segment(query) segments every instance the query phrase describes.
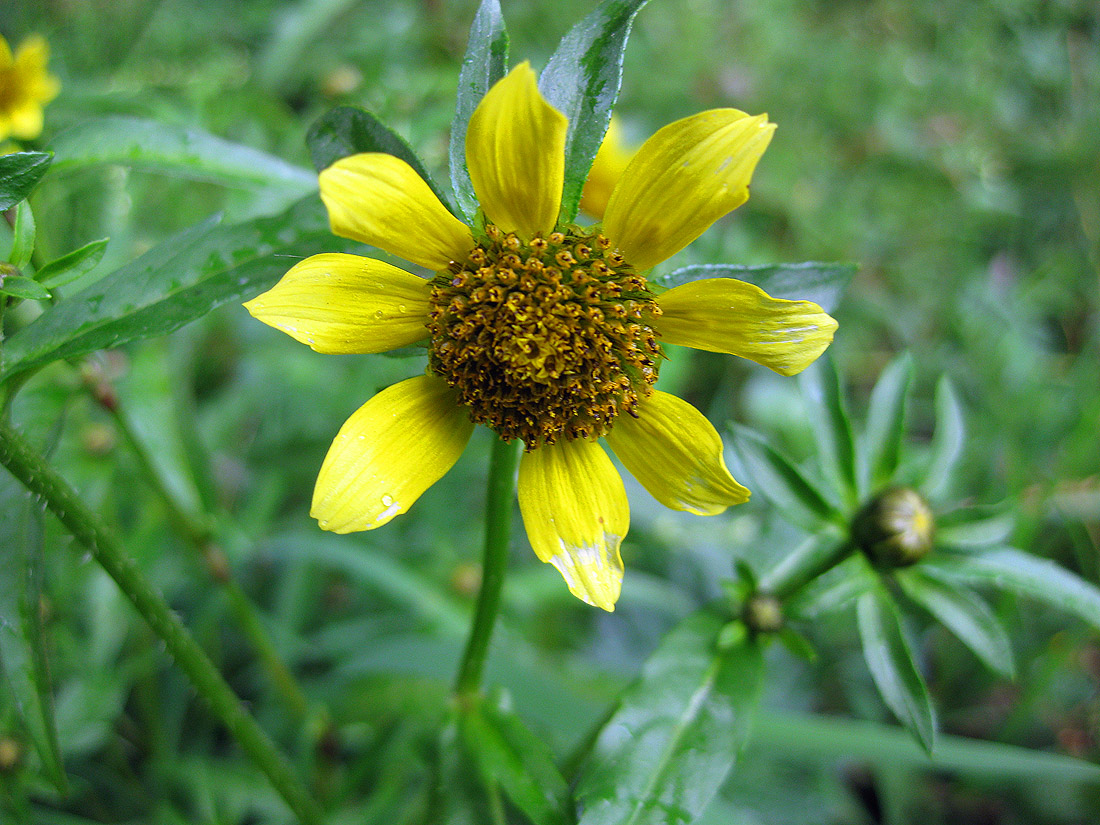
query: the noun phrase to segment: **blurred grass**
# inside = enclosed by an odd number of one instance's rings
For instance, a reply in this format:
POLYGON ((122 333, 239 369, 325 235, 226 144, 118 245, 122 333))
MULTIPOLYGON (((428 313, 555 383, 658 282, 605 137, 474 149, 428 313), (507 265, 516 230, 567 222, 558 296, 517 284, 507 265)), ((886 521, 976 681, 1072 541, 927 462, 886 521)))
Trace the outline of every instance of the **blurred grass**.
MULTIPOLYGON (((1015 542, 1097 580, 1100 560, 1100 12, 1087 0, 988 0, 984 2, 654 0, 639 16, 628 51, 619 113, 636 143, 672 119, 717 105, 767 112, 780 127, 754 179, 751 201, 680 256, 676 263, 842 260, 862 265, 840 309, 835 352, 861 404, 884 363, 901 348, 914 351, 917 381, 910 428, 929 433, 934 382, 945 371, 961 386, 970 422, 967 460, 955 492, 960 503, 1002 504, 1019 518, 1015 542)), ((319 356, 229 306, 171 336, 106 357, 123 402, 181 499, 207 512, 243 586, 256 600, 281 651, 332 719, 306 731, 289 726, 220 596, 169 529, 158 501, 133 486, 135 462, 67 365, 55 364, 29 384, 16 402, 15 419, 40 442, 62 422, 54 459, 89 502, 120 528, 127 548, 159 585, 266 727, 290 749, 327 801, 359 822, 404 821, 416 814, 476 580, 480 521, 453 515, 479 512, 488 440, 479 437, 444 481, 429 490, 409 515, 374 534, 346 539, 317 532, 306 512, 316 470, 341 421, 377 389, 422 369, 421 359, 319 356)), ((298 3, 129 0, 17 0, 0 8, 0 30, 12 43, 33 30, 48 36, 64 92, 47 110, 46 149, 54 135, 103 115, 134 115, 197 128, 309 167, 303 136, 313 119, 336 104, 365 105, 409 140, 433 171, 443 171, 457 70, 475 3, 314 0, 298 3)), ((59 801, 28 751, 7 789, 36 799, 42 822, 281 822, 283 809, 206 714, 101 572, 61 551, 71 540, 46 520, 46 615, 62 744, 74 795, 59 801)), ((563 755, 576 744, 674 620, 716 593, 733 557, 763 538, 782 544, 758 506, 707 521, 665 511, 631 487, 633 529, 623 549, 629 570, 619 611, 606 617, 572 602, 554 571, 535 562, 519 530, 491 680, 509 687, 525 717, 563 755)), ((1011 625, 1022 674, 1014 686, 989 677, 945 632, 928 628, 920 638, 947 731, 1091 758, 1100 758, 1100 645, 1086 631, 1006 598, 996 608, 1011 625)), ((789 792, 747 796, 735 777, 712 821, 793 822, 815 805, 823 822, 1085 822, 1100 814, 1098 793, 1045 794, 1043 789, 927 777, 909 785, 858 768, 780 761, 771 775, 758 748, 753 768, 789 792), (888 801, 868 802, 867 783, 888 801)), ((110 235, 101 274, 217 210, 239 215, 256 208, 249 193, 118 166, 49 176, 33 201, 45 258, 110 235)), ((732 417, 779 436, 795 455, 807 455, 811 435, 794 384, 726 359, 678 351, 661 379, 721 422, 732 417)), ((813 667, 772 655, 765 695, 773 706, 881 718, 847 619, 817 629, 829 652, 813 667)), ((544 63, 558 38, 591 2, 504 2, 515 59, 544 63)), ((0 706, 0 737, 18 737, 11 708, 0 706)))

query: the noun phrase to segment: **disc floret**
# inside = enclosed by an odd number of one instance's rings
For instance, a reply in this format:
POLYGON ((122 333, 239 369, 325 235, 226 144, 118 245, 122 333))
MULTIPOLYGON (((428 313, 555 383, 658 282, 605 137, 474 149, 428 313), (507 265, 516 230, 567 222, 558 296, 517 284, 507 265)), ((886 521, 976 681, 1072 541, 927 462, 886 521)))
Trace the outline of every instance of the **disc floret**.
POLYGON ((521 438, 528 451, 561 439, 593 438, 606 434, 617 415, 636 415, 637 404, 652 392, 663 353, 652 323, 661 312, 646 282, 602 234, 574 227, 524 240, 489 223, 484 237, 462 262, 454 262, 432 281, 430 296, 430 368, 452 386, 474 422, 488 425, 506 440, 521 438))

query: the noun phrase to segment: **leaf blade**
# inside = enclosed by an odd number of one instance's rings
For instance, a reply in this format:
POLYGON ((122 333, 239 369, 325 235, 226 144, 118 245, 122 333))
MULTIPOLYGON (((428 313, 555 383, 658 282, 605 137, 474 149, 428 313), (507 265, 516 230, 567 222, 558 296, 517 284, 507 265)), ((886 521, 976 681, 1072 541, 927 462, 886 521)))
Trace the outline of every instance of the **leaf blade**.
POLYGON ((53 160, 53 152, 17 152, 0 156, 0 210, 6 210, 28 197, 48 170, 53 160))
POLYGON ((35 273, 35 279, 46 286, 63 286, 81 277, 94 269, 100 263, 110 239, 104 238, 86 244, 45 264, 35 273))
POLYGON ((949 491, 952 474, 962 456, 965 444, 966 430, 963 410, 952 382, 945 374, 938 382, 935 395, 936 425, 932 440, 931 458, 920 490, 930 499, 940 498, 949 491))
POLYGON ((818 408, 818 414, 809 414, 818 450, 819 463, 826 478, 831 480, 841 499, 852 510, 858 505, 859 493, 856 470, 856 446, 850 418, 847 411, 839 373, 832 359, 827 354, 798 375, 799 385, 807 401, 818 408))
POLYGON ((861 493, 867 495, 890 480, 898 467, 905 430, 906 404, 913 375, 913 362, 910 354, 906 351, 893 360, 882 372, 871 393, 867 422, 865 430, 866 460, 861 463, 861 493))

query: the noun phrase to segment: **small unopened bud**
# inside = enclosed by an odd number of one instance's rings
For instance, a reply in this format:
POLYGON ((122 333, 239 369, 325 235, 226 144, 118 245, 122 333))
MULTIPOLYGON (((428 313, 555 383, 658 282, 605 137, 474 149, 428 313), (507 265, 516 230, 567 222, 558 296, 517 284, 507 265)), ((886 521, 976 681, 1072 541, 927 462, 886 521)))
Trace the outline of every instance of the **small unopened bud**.
POLYGON ((852 526, 853 539, 860 548, 875 564, 885 567, 904 567, 920 561, 932 548, 934 521, 931 510, 921 496, 910 488, 893 488, 882 492, 865 505, 855 516, 852 526))
POLYGON ((742 618, 746 625, 755 633, 775 633, 782 629, 784 622, 784 616, 782 606, 779 600, 770 594, 758 593, 750 597, 743 607, 742 618))
POLYGON ((6 737, 0 738, 0 773, 10 773, 19 763, 22 756, 23 750, 19 742, 13 739, 6 737))

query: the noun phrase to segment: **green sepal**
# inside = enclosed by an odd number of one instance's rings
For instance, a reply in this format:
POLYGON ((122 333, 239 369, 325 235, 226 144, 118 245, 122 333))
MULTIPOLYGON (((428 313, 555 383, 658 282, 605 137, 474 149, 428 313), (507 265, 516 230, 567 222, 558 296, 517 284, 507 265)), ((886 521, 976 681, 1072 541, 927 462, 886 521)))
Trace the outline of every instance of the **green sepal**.
POLYGON ((788 626, 781 628, 777 635, 780 642, 786 650, 794 656, 807 662, 814 663, 819 658, 816 650, 807 638, 788 626))
POLYGON ((715 643, 729 617, 702 611, 685 619, 665 637, 600 733, 579 777, 576 796, 582 811, 580 825, 619 825, 644 822, 653 825, 681 825, 698 817, 720 787, 748 739, 759 700, 763 674, 763 660, 760 648, 747 633, 741 644, 723 650, 715 643))
POLYGON ((21 275, 4 275, 0 272, 0 294, 7 295, 26 300, 48 300, 51 296, 51 292, 35 280, 21 275))
POLYGON ((565 177, 559 219, 560 224, 571 224, 576 218, 583 188, 595 157, 604 138, 621 86, 624 51, 634 18, 648 0, 603 0, 597 8, 571 28, 560 43, 540 76, 539 89, 544 98, 568 118, 565 154, 565 177))
POLYGON ((35 279, 44 285, 53 287, 62 286, 76 280, 94 269, 100 262, 105 252, 109 239, 104 238, 86 244, 43 265, 35 274, 35 279))
POLYGON ((795 263, 750 266, 729 264, 703 264, 686 266, 665 275, 659 275, 651 279, 657 285, 670 288, 694 281, 712 278, 732 278, 754 284, 773 297, 789 300, 805 300, 814 302, 826 312, 834 312, 858 267, 854 263, 834 263, 803 262, 795 263))
POLYGON ((53 159, 53 152, 17 152, 0 156, 0 210, 6 210, 28 197, 49 168, 53 159))
POLYGON ((935 395, 935 429, 933 433, 930 461, 919 489, 928 498, 933 500, 941 498, 949 492, 953 474, 963 453, 966 435, 965 421, 961 404, 951 381, 945 374, 938 382, 935 395))
POLYGON ((573 803, 567 784, 554 762, 553 756, 545 741, 534 734, 519 717, 496 701, 482 697, 461 700, 471 704, 461 707, 459 723, 464 745, 477 767, 483 783, 487 786, 498 785, 511 802, 535 825, 567 825, 574 821, 572 814, 573 803))
POLYGON ((1016 674, 1010 639, 1007 633, 990 608, 976 593, 937 573, 934 568, 918 565, 895 572, 895 578, 907 596, 923 608, 967 646, 992 671, 1008 679, 1014 679, 1016 674))
POLYGON ((906 351, 893 360, 882 372, 871 393, 864 442, 864 460, 860 465, 860 494, 865 496, 881 488, 891 480, 899 465, 905 429, 905 415, 909 391, 913 374, 913 360, 906 351))
POLYGON ((856 448, 853 430, 841 386, 840 376, 831 357, 825 354, 798 376, 800 388, 810 407, 808 412, 818 451, 819 465, 825 478, 830 482, 847 508, 854 509, 860 500, 856 474, 856 448))
POLYGON ((925 750, 931 752, 934 746, 937 726, 936 717, 927 686, 916 665, 910 644, 906 637, 898 610, 887 590, 880 586, 863 594, 857 601, 857 616, 864 657, 876 686, 885 704, 910 731, 925 750))
POLYGON ((498 0, 482 0, 472 24, 459 75, 455 114, 452 123, 449 151, 449 168, 456 206, 467 223, 474 223, 479 207, 478 200, 473 188, 466 161, 465 142, 469 121, 478 104, 491 87, 508 72, 509 38, 498 0))
POLYGON ((30 263, 35 246, 36 226, 32 210, 28 201, 24 199, 15 206, 15 217, 12 229, 13 233, 12 246, 7 261, 18 269, 22 270, 30 263))

